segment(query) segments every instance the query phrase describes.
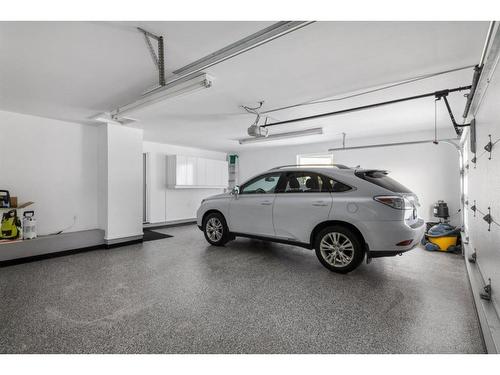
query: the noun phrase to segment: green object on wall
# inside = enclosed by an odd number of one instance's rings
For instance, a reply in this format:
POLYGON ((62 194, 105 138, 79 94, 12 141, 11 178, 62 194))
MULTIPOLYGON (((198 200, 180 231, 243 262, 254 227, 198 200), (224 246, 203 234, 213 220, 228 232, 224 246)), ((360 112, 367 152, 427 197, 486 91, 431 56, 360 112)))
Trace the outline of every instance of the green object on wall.
POLYGON ((238 155, 234 154, 233 155, 229 155, 229 164, 233 164, 232 165, 236 164, 237 158, 238 160, 238 155))

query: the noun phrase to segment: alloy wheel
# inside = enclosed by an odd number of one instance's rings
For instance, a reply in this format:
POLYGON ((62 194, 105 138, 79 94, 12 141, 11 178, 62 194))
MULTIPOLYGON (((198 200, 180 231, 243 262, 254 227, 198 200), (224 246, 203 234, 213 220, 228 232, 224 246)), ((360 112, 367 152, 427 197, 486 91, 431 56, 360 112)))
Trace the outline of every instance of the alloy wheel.
POLYGON ((320 244, 320 251, 323 258, 328 264, 334 267, 344 267, 350 264, 354 256, 354 247, 350 239, 344 234, 337 232, 329 232, 322 237, 320 244))
POLYGON ((206 232, 209 239, 214 242, 217 242, 222 238, 223 234, 223 225, 221 221, 217 218, 215 217, 211 217, 208 221, 206 225, 206 232))

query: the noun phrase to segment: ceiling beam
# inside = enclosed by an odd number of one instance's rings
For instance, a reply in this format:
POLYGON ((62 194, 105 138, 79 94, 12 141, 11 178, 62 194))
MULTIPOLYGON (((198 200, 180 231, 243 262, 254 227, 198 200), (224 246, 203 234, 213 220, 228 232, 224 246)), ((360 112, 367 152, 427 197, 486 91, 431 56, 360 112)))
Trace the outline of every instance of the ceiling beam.
POLYGON ((196 73, 236 56, 290 33, 313 23, 315 21, 281 21, 274 24, 253 34, 212 53, 183 67, 178 69, 173 72, 174 76, 170 77, 166 83, 171 83, 191 74, 196 73))

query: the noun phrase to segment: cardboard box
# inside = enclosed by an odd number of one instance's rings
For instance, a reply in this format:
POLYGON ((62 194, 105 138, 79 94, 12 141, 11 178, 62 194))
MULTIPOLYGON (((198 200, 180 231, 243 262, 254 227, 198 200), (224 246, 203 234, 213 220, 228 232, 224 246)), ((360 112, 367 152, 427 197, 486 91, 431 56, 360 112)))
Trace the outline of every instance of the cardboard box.
POLYGON ((18 201, 17 197, 13 196, 11 196, 10 199, 10 207, 13 208, 17 208, 18 201))

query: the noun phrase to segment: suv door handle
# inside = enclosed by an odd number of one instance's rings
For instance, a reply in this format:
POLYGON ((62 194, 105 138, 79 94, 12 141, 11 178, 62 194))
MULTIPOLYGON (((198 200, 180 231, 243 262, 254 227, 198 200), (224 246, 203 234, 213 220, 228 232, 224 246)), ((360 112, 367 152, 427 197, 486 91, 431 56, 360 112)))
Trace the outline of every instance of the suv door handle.
POLYGON ((317 202, 313 202, 312 205, 315 206, 319 207, 328 206, 328 204, 324 201, 315 201, 317 202))
POLYGON ((272 202, 270 201, 263 201, 259 204, 264 205, 272 205, 272 202))

